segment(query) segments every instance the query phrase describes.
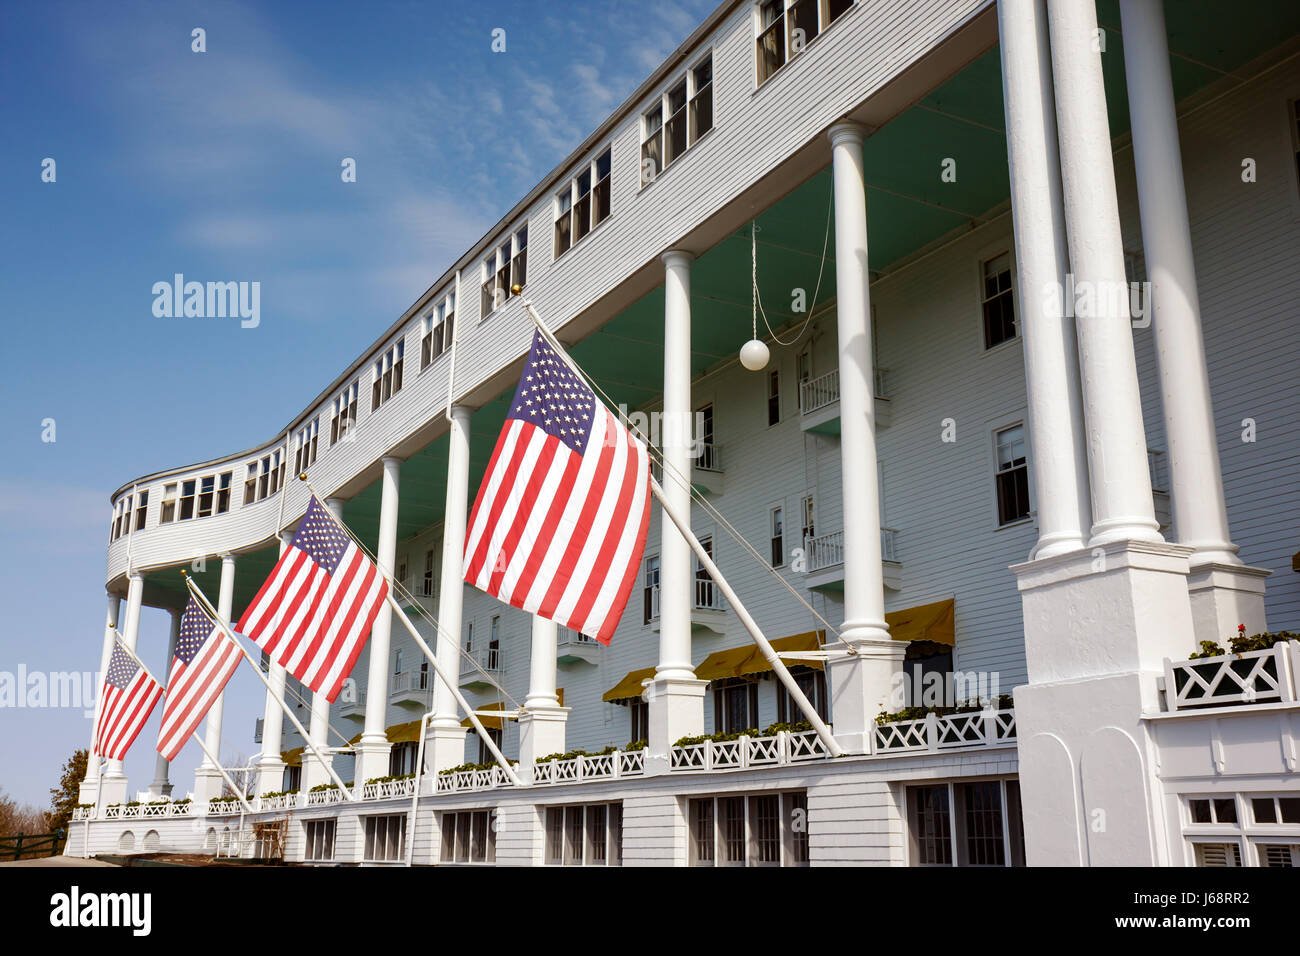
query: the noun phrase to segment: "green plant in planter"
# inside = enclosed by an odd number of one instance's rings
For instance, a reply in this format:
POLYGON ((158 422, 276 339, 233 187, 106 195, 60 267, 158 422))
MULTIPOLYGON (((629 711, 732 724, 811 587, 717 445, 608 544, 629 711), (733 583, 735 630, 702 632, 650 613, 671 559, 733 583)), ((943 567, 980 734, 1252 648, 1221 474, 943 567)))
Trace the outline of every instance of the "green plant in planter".
POLYGON ((402 775, 390 775, 367 779, 366 782, 367 785, 401 781, 415 778, 414 772, 402 775))
POLYGON ((793 722, 775 722, 771 724, 763 730, 762 735, 766 737, 774 736, 778 733, 783 731, 789 733, 799 733, 809 731, 813 729, 811 722, 805 720, 793 722))
POLYGON ((496 766, 496 762, 487 762, 483 763, 467 763, 454 767, 439 771, 439 775, 449 775, 461 772, 489 770, 496 766))
POLYGON ((624 752, 635 752, 643 750, 648 746, 648 741, 645 739, 640 739, 635 741, 630 742, 622 748, 624 752))
POLYGON ((192 798, 187 797, 187 798, 182 799, 174 802, 174 805, 178 806, 187 805, 193 803, 192 798))
POLYGON ((340 789, 336 783, 324 783, 313 786, 309 792, 318 792, 336 790, 340 789))

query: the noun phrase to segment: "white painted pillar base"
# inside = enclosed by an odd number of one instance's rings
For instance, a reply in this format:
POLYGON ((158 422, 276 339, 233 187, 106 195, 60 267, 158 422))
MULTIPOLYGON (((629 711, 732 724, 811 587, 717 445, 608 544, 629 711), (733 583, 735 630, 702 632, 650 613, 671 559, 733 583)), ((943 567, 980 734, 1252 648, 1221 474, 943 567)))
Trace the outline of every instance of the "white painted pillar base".
POLYGON ((519 731, 520 737, 518 774, 525 783, 531 782, 533 768, 538 757, 566 752, 566 724, 570 708, 556 705, 532 705, 519 718, 519 731))
POLYGON ((431 723, 427 733, 425 746, 427 773, 432 776, 444 770, 461 765, 466 762, 465 747, 468 728, 462 727, 458 722, 454 725, 435 725, 431 723))
POLYGON ((1121 540, 1098 548, 1012 566, 1022 598, 1029 683, 1014 691, 1027 859, 1028 865, 1166 865, 1169 861, 1164 815, 1151 740, 1141 715, 1160 710, 1157 683, 1165 658, 1183 658, 1196 650, 1187 585, 1189 548, 1157 542, 1121 540))
MULTIPOLYGON (((866 753, 870 751, 870 737, 877 716, 883 711, 898 711, 903 702, 891 700, 894 689, 901 686, 896 676, 902 673, 907 643, 893 640, 852 641, 857 656, 836 657, 827 662, 827 689, 830 696, 830 709, 832 728, 836 739, 848 753, 866 753)), ((826 644, 826 651, 844 651, 846 646, 843 642, 826 644)))
POLYGON ((669 750, 677 740, 685 736, 695 736, 704 732, 704 699, 709 682, 692 678, 656 677, 645 685, 643 695, 648 705, 648 743, 646 759, 646 775, 668 772, 669 750))
POLYGON ((1196 642, 1213 641, 1227 649, 1229 640, 1238 633, 1238 625, 1244 625, 1247 636, 1267 631, 1265 607, 1265 579, 1272 571, 1243 565, 1212 562, 1193 566, 1187 578, 1196 642))

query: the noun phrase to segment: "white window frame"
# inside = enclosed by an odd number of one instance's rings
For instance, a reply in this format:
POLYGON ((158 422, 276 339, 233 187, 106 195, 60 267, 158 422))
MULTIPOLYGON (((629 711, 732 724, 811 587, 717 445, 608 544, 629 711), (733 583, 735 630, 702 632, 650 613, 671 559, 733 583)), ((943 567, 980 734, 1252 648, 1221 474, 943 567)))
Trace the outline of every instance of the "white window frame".
POLYGON ((295 475, 302 473, 317 460, 319 424, 319 417, 315 417, 298 431, 295 458, 295 475))
POLYGON ((342 441, 348 440, 348 436, 356 426, 359 394, 359 379, 344 388, 333 400, 331 424, 331 447, 342 441))
POLYGON ((404 338, 400 338, 381 355, 372 365, 372 395, 371 412, 375 411, 387 404, 402 388, 404 365, 404 338))
POLYGON ((453 342, 455 326, 456 293, 453 288, 438 303, 427 311, 422 319, 421 342, 421 371, 428 367, 442 355, 449 351, 453 342))
POLYGON ((716 106, 714 72, 714 50, 710 48, 694 59, 692 64, 666 84, 655 100, 643 106, 640 114, 638 163, 640 189, 643 190, 656 181, 673 165, 716 127, 716 106), (668 158, 667 129, 679 117, 685 128, 685 146, 668 158), (701 133, 695 132, 693 120, 697 115, 702 93, 709 97, 709 127, 701 133), (658 142, 657 158, 658 168, 651 172, 646 171, 650 157, 646 148, 654 139, 658 142), (675 112, 671 108, 670 95, 685 87, 682 103, 675 112), (710 80, 697 89, 698 73, 708 63, 710 80), (658 112, 659 124, 651 129, 651 116, 658 112))
MULTIPOLYGON (((1016 866, 1012 843, 1010 805, 1007 794, 1009 783, 1019 783, 1019 777, 975 777, 953 780, 909 780, 903 787, 903 810, 902 817, 906 833, 905 843, 908 867, 977 866, 963 861, 966 850, 959 842, 959 811, 956 788, 963 785, 993 783, 998 784, 1000 805, 1003 855, 1003 869, 1016 866), (914 787, 940 787, 946 787, 948 803, 948 840, 951 859, 950 864, 932 864, 919 862, 913 830, 909 790, 914 787)), ((1023 826, 1023 788, 1020 792, 1021 821, 1023 826)), ((977 868, 997 868, 996 863, 977 868)), ((1025 865, 1023 858, 1019 865, 1025 865)))
POLYGON ((407 813, 366 816, 362 818, 362 862, 371 863, 403 863, 405 858, 407 813))
POLYGON ((762 7, 770 5, 761 1, 753 3, 752 16, 754 32, 754 84, 756 89, 764 85, 794 61, 833 26, 857 5, 855 0, 845 0, 843 8, 832 19, 831 12, 831 0, 775 0, 775 5, 780 7, 781 13, 765 28, 762 22, 762 7), (760 68, 761 61, 760 44, 765 33, 774 28, 781 34, 782 61, 763 77, 760 68), (815 6, 817 13, 816 33, 811 37, 804 36, 800 45, 796 48, 795 44, 796 36, 792 10, 805 4, 815 6), (776 27, 779 19, 781 26, 776 27))
POLYGON ((598 801, 594 803, 550 805, 541 808, 543 839, 543 866, 622 866, 622 801, 598 801), (601 848, 604 856, 597 855, 592 825, 596 810, 603 811, 601 848), (570 820, 577 820, 577 846, 569 839, 573 832, 570 828, 570 820), (553 825, 559 819, 558 833, 553 825))
POLYGON ((612 145, 607 144, 603 150, 596 154, 577 172, 571 177, 565 187, 553 196, 553 258, 557 260, 593 232, 612 216, 612 145), (584 198, 588 199, 586 222, 586 231, 578 235, 580 205, 584 198), (598 217, 599 207, 597 197, 602 185, 605 191, 607 208, 604 215, 598 217), (560 248, 560 224, 568 219, 567 246, 560 248), (602 161, 608 166, 603 177, 598 174, 602 161), (585 175, 588 186, 586 193, 582 192, 581 181, 585 175))
POLYGON ((774 569, 784 568, 787 563, 787 557, 788 551, 785 528, 785 502, 778 502, 769 504, 768 510, 769 566, 774 569), (781 542, 781 560, 779 564, 771 564, 773 547, 779 538, 781 542), (777 527, 778 514, 780 523, 780 530, 778 534, 777 527))
POLYGON ((481 263, 481 312, 480 321, 489 317, 515 295, 512 289, 516 284, 523 288, 527 283, 527 256, 529 224, 526 220, 505 238, 504 242, 496 242, 492 251, 481 263), (504 291, 500 287, 499 277, 504 268, 507 275, 504 291), (492 292, 488 291, 489 284, 493 286, 492 292))
POLYGON ((808 826, 809 822, 807 789, 765 790, 683 796, 682 814, 687 824, 687 862, 689 866, 719 867, 748 867, 809 866, 808 826), (721 801, 733 798, 741 799, 744 835, 744 860, 723 861, 725 838, 719 806, 721 801), (758 859, 760 837, 756 831, 754 808, 755 800, 765 798, 777 798, 777 860, 762 861, 758 859), (701 834, 697 834, 693 814, 698 801, 710 803, 711 821, 703 829, 712 831, 712 857, 706 860, 700 851, 701 834), (793 826, 796 806, 802 809, 803 836, 799 838, 793 826), (798 852, 800 842, 803 846, 802 853, 798 852))
POLYGON ((449 863, 492 864, 496 859, 496 840, 498 809, 494 807, 489 809, 478 809, 440 812, 436 814, 439 853, 438 862, 449 863))
POLYGON ((992 427, 990 431, 992 467, 994 478, 993 513, 995 528, 1003 528, 1016 527, 1035 520, 1034 491, 1032 481, 1031 452, 1026 418, 1013 418, 992 427), (1021 467, 1025 469, 1026 482, 1027 510, 1025 514, 1004 522, 1001 515, 998 491, 999 475, 1021 467), (1024 465, 1010 465, 1004 470, 1002 461, 1000 435, 1017 428, 1021 429, 1024 454, 1024 465))
POLYGON ((982 353, 992 353, 1021 340, 1021 315, 1016 291, 1017 267, 1013 250, 1008 241, 999 243, 981 251, 977 257, 979 316, 979 340, 982 353), (1007 296, 1011 304, 1014 331, 1012 335, 996 343, 989 344, 985 316, 985 308, 987 303, 1003 295, 1007 296), (987 294, 986 282, 988 265, 1003 257, 1007 260, 1008 289, 993 296, 987 294))

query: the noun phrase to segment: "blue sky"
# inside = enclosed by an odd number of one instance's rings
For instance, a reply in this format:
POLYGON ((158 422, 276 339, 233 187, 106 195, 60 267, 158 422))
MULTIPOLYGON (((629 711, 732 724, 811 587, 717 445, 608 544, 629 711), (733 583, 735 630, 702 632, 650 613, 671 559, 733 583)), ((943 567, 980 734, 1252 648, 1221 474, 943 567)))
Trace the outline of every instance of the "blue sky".
MULTIPOLYGON (((104 612, 104 572, 111 491, 134 476, 247 448, 278 430, 636 87, 713 9, 715 0, 427 3, 11 3, 0 5, 0 315, 3 321, 3 454, 0 458, 0 578, 8 620, 0 632, 0 673, 84 671, 98 667, 104 612), (193 279, 261 282, 261 325, 242 330, 237 321, 154 318, 151 286, 180 272, 193 279), (356 158, 357 183, 341 183, 342 158, 356 158), (206 53, 190 50, 195 27, 206 30, 206 53), (56 182, 41 182, 42 160, 55 159, 56 182), (492 52, 492 30, 505 29, 506 52, 492 52), (42 442, 42 420, 55 419, 56 441, 42 442)), ((63 761, 89 740, 90 722, 79 709, 0 708, 0 789, 43 807, 63 761)), ((262 686, 246 672, 233 681, 227 705, 223 757, 255 751, 250 729, 262 710, 262 686)), ((158 673, 164 670, 168 616, 145 609, 140 633, 141 654, 158 673)), ((132 793, 153 778, 152 722, 126 762, 132 793)), ((189 789, 199 754, 192 744, 172 768, 179 791, 189 789)))

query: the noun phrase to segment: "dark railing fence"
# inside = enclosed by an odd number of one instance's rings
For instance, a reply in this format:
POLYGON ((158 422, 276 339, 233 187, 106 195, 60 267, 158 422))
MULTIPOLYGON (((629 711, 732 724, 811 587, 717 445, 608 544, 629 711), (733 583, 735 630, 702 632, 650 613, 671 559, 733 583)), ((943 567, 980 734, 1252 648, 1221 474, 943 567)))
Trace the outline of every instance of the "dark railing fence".
POLYGON ((0 861, 13 861, 28 858, 55 856, 60 854, 66 835, 62 829, 43 834, 24 834, 0 837, 0 861))

